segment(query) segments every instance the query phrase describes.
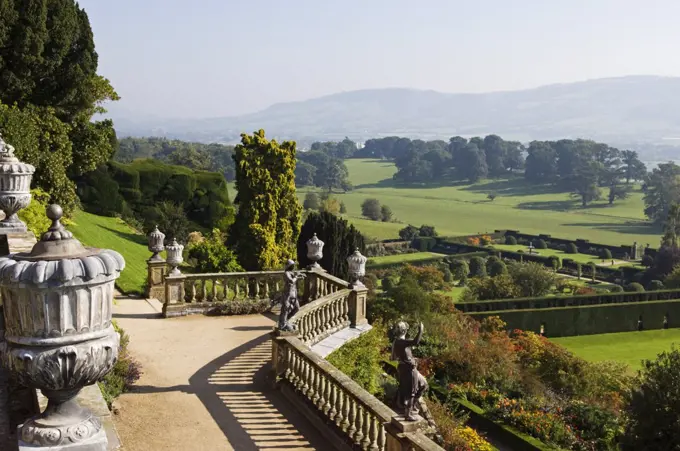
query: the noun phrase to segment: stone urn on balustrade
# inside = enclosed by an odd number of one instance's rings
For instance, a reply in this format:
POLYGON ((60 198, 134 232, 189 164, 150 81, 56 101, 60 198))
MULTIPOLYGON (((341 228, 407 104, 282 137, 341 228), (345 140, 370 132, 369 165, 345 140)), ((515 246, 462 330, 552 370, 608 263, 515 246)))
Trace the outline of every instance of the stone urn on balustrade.
POLYGON ((98 417, 77 403, 76 397, 84 386, 95 384, 111 371, 118 357, 120 336, 112 327, 112 310, 115 282, 126 264, 119 252, 85 247, 60 224, 62 209, 55 204, 47 208, 47 216, 53 221, 51 226, 29 253, 19 253, 0 258, 0 295, 3 299, 6 325, 5 341, 0 349, 3 363, 22 385, 41 390, 49 402, 44 412, 21 425, 18 432, 20 450, 48 449, 53 450, 106 451, 107 445, 106 434, 98 417))
POLYGON ((20 162, 14 155, 14 147, 6 143, 0 135, 0 209, 4 214, 4 219, 0 220, 0 234, 23 233, 27 231, 26 225, 18 218, 17 214, 21 209, 26 208, 29 204, 31 199, 30 188, 32 177, 35 171, 35 167, 29 164, 20 162))
POLYGON ((314 270, 318 270, 322 269, 318 262, 320 260, 323 258, 323 252, 324 242, 317 237, 316 233, 314 233, 312 238, 306 242, 307 252, 307 258, 313 262, 307 269, 314 270))

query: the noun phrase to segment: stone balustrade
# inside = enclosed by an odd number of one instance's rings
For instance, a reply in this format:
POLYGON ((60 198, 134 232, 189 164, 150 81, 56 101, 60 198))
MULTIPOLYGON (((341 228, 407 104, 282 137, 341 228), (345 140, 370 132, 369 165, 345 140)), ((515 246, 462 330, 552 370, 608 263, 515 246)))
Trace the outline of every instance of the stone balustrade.
POLYGON ((314 415, 339 438, 345 442, 346 448, 376 451, 405 451, 410 450, 433 451, 442 451, 440 447, 418 430, 419 424, 400 420, 396 413, 362 388, 348 376, 343 373, 312 351, 295 333, 275 332, 273 336, 273 369, 280 388, 290 401, 301 406, 301 410, 314 415))
MULTIPOLYGON (((163 295, 161 300, 164 304, 163 312, 166 317, 206 312, 220 302, 240 300, 264 301, 279 293, 283 286, 283 271, 265 271, 261 272, 247 272, 165 275, 160 282, 163 295)), ((347 290, 348 283, 321 270, 305 270, 307 278, 298 282, 298 291, 301 302, 307 304, 325 296, 337 293, 342 290, 347 290)), ((360 307, 365 303, 365 298, 360 307)), ((154 290, 158 291, 157 285, 154 290)), ((359 318, 355 322, 363 319, 359 318)))
POLYGON ((307 345, 312 346, 328 336, 340 330, 350 326, 350 298, 357 295, 352 290, 345 288, 322 297, 303 306, 298 313, 291 318, 290 322, 295 328, 301 340, 307 345))

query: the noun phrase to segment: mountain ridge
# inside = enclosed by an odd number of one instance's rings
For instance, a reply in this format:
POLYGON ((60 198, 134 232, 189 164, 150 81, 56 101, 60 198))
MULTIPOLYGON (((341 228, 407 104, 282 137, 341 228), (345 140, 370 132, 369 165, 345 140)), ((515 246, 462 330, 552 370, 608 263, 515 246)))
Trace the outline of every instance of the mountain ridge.
POLYGON ((278 103, 256 112, 243 115, 197 119, 156 119, 135 120, 120 114, 111 114, 121 135, 143 136, 158 135, 181 139, 230 142, 237 140, 241 132, 264 128, 269 135, 288 139, 308 140, 341 139, 345 136, 359 140, 388 135, 398 135, 424 139, 447 138, 453 135, 480 135, 494 133, 509 139, 529 140, 533 139, 586 138, 614 141, 657 141, 666 136, 680 136, 680 77, 648 75, 635 75, 586 80, 570 83, 555 83, 534 88, 477 93, 448 93, 431 90, 395 87, 346 91, 304 100, 278 103))

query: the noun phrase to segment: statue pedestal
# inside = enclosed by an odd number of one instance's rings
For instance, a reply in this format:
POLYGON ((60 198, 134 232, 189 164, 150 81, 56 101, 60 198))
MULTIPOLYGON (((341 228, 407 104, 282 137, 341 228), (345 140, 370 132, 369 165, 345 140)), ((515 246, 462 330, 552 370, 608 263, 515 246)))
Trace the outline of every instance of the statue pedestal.
POLYGON ((37 241, 35 235, 29 231, 14 233, 6 233, 0 228, 0 255, 7 255, 22 252, 30 252, 37 241))

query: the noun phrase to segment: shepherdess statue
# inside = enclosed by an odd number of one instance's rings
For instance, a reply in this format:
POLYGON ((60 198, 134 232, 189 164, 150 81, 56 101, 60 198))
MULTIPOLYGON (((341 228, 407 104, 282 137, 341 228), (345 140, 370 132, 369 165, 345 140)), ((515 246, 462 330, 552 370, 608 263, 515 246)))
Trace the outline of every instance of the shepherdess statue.
POLYGON ((392 359, 398 361, 398 382, 399 386, 398 390, 397 405, 404 407, 404 416, 407 421, 415 421, 418 419, 413 415, 418 413, 417 407, 420 403, 420 398, 428 388, 426 380, 417 370, 417 363, 412 354, 412 347, 419 344, 425 327, 420 323, 417 335, 414 339, 407 339, 406 336, 409 326, 404 322, 399 322, 395 327, 396 337, 393 343, 392 350, 392 359))

